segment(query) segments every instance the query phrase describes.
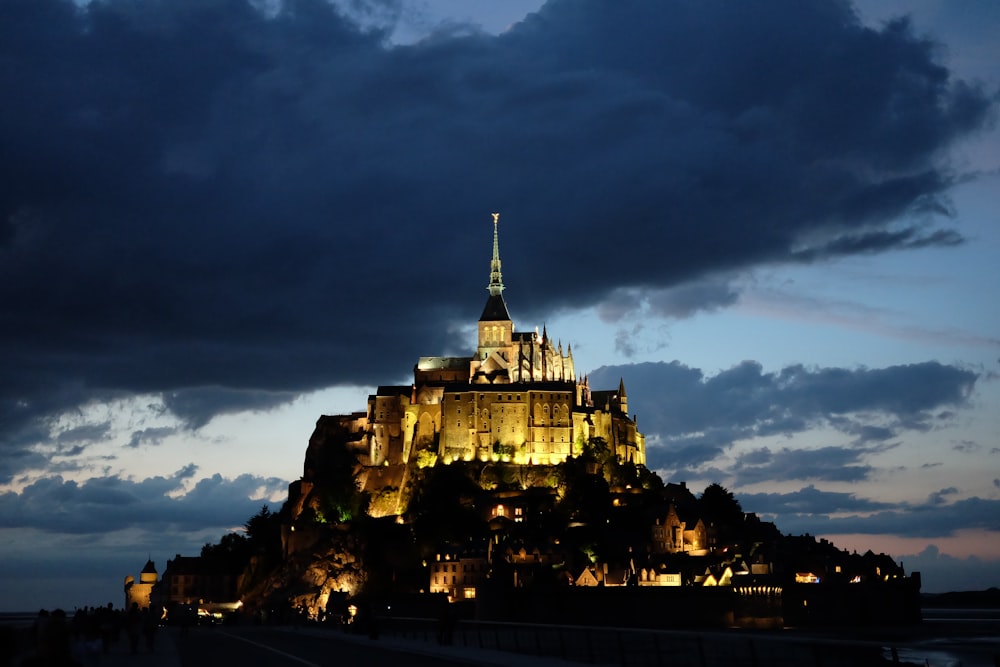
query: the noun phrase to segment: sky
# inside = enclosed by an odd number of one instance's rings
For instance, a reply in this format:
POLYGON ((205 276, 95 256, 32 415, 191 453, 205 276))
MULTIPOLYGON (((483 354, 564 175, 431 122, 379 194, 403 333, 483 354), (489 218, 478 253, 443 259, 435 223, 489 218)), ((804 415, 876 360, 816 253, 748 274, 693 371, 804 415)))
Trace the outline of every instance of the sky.
POLYGON ((264 504, 277 509, 300 474, 308 438, 319 416, 360 410, 377 384, 408 383, 418 356, 470 355, 489 277, 493 212, 498 210, 505 297, 517 329, 542 328, 573 350, 577 369, 599 390, 623 381, 647 444, 648 467, 697 491, 716 481, 785 533, 823 536, 846 550, 885 552, 922 574, 924 592, 1000 586, 1000 314, 994 293, 1000 284, 1000 133, 996 125, 1000 88, 1000 5, 992 0, 704 1, 271 0, 0 0, 0 369, 0 611, 122 602, 122 581, 152 557, 158 568, 238 528, 264 504))

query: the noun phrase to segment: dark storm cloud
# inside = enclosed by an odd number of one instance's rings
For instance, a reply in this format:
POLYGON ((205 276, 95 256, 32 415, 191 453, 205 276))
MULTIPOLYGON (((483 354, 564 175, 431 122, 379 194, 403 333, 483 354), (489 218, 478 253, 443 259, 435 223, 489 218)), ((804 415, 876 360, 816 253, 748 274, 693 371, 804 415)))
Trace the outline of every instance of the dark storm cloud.
POLYGON ((872 466, 863 462, 868 456, 885 451, 886 447, 860 448, 851 448, 828 446, 814 449, 796 449, 784 448, 773 451, 766 447, 738 455, 733 467, 735 485, 742 486, 763 482, 783 480, 817 480, 839 482, 857 482, 867 479, 873 470, 872 466))
MULTIPOLYGON (((248 1, 94 2, 80 9, 68 0, 8 0, 0 5, 0 221, 0 308, 4 371, 0 376, 0 439, 13 450, 39 432, 38 420, 75 406, 138 392, 162 393, 190 426, 202 425, 217 411, 274 406, 296 392, 335 384, 391 382, 421 353, 467 353, 457 324, 471 324, 481 305, 489 255, 489 211, 501 209, 505 277, 526 315, 611 301, 623 290, 648 291, 654 311, 674 317, 734 300, 728 290, 684 287, 766 263, 815 261, 825 257, 958 243, 957 232, 907 215, 947 209, 946 193, 955 178, 941 157, 952 142, 984 125, 991 105, 985 92, 954 78, 936 58, 936 47, 898 20, 878 30, 863 28, 846 3, 778 0, 750 5, 736 0, 645 2, 553 1, 500 37, 454 29, 412 46, 390 47, 386 30, 359 27, 322 0, 300 0, 263 15, 248 1)), ((399 10, 395 3, 354 4, 373 7, 376 27, 399 10)), ((773 416, 757 430, 798 428, 773 416)))
POLYGON ((1000 520, 997 519, 1000 501, 975 497, 949 502, 960 491, 950 487, 931 493, 924 503, 891 503, 864 498, 852 493, 825 491, 810 485, 797 491, 785 493, 738 493, 737 497, 745 511, 756 513, 769 520, 774 520, 783 532, 791 534, 807 532, 818 534, 881 534, 928 538, 953 536, 957 531, 968 529, 1000 531, 1000 520))
POLYGON ((868 512, 894 508, 892 504, 859 497, 853 493, 823 491, 810 485, 797 491, 788 493, 741 493, 738 498, 745 510, 767 515, 806 514, 828 514, 848 512, 868 512))
POLYGON ((616 386, 619 378, 624 378, 631 411, 638 416, 641 430, 647 435, 648 467, 688 475, 694 469, 714 461, 738 440, 777 435, 791 436, 816 428, 830 427, 855 438, 851 446, 828 446, 809 449, 764 447, 740 453, 728 474, 744 485, 767 480, 861 481, 875 470, 865 459, 895 446, 891 441, 904 429, 926 430, 949 419, 944 408, 966 406, 978 377, 975 372, 934 362, 887 367, 881 369, 807 368, 797 364, 769 374, 757 362, 745 362, 711 376, 675 361, 604 367, 589 374, 593 387, 616 386))
POLYGON ((214 415, 244 410, 267 410, 292 401, 297 394, 290 392, 275 392, 227 389, 220 387, 201 387, 164 393, 163 398, 165 407, 184 422, 186 426, 197 429, 208 423, 214 415))
MULTIPOLYGON (((960 530, 983 530, 1000 532, 1000 500, 975 497, 959 500, 949 504, 942 502, 939 496, 933 494, 925 504, 900 504, 896 507, 867 514, 849 514, 845 516, 831 516, 832 513, 821 510, 815 513, 777 512, 773 514, 761 512, 768 518, 774 518, 784 533, 810 532, 816 534, 880 534, 927 538, 953 536, 960 530)), ((744 510, 755 511, 749 502, 744 504, 744 510)))
POLYGON ((190 464, 168 477, 158 476, 136 481, 113 477, 95 477, 81 483, 65 480, 59 476, 42 478, 25 487, 21 492, 0 494, 0 528, 29 528, 52 533, 97 534, 136 529, 172 531, 203 530, 213 526, 220 530, 241 523, 252 515, 271 493, 285 490, 287 481, 247 475, 226 479, 217 474, 197 481, 190 490, 184 491, 181 482, 194 476, 197 468, 190 464))

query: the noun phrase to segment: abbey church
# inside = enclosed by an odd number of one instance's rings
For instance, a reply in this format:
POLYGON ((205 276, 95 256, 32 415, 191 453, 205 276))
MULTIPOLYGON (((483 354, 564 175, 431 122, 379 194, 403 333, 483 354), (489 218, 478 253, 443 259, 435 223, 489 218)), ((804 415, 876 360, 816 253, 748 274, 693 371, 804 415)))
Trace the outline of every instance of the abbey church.
POLYGON ((543 326, 542 332, 516 330, 503 296, 498 229, 499 214, 493 214, 493 243, 487 301, 478 322, 478 345, 471 357, 421 357, 415 365, 413 383, 408 386, 380 386, 368 400, 367 411, 334 418, 351 434, 351 449, 364 467, 396 467, 412 461, 435 462, 504 460, 520 464, 551 465, 581 453, 581 447, 592 438, 602 438, 621 460, 645 465, 645 442, 629 412, 624 381, 614 390, 591 391, 587 377, 576 375, 571 346, 554 343, 543 326))

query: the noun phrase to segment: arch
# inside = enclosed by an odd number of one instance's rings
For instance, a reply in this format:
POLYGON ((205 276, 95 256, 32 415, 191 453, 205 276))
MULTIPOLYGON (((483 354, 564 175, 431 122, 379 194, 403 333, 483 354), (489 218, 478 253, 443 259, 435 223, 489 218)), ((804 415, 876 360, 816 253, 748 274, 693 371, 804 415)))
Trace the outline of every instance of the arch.
POLYGON ((416 443, 420 445, 425 445, 433 441, 435 430, 434 420, 428 412, 422 412, 417 420, 415 438, 416 443))

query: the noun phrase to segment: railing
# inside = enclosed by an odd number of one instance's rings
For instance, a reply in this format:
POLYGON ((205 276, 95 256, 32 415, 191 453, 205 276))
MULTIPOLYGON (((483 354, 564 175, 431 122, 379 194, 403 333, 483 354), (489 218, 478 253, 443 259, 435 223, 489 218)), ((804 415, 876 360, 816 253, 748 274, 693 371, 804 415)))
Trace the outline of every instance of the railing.
POLYGON ((901 664, 896 651, 882 643, 782 637, 771 634, 736 631, 679 631, 462 621, 448 625, 444 620, 384 617, 379 619, 380 636, 448 644, 560 659, 580 663, 634 667, 665 665, 681 667, 861 667, 869 665, 901 664))

